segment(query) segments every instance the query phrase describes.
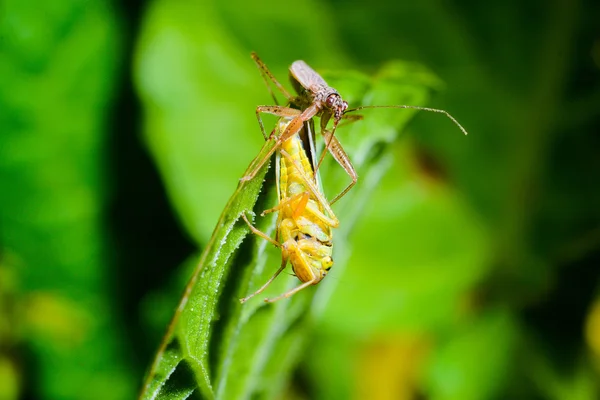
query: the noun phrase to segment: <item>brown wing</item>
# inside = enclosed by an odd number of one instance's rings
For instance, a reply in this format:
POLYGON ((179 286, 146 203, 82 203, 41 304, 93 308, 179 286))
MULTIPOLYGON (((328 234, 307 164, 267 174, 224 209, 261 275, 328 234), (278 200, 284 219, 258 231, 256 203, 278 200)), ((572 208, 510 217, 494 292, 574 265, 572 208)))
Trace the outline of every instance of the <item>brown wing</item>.
POLYGON ((290 73, 293 78, 301 84, 304 88, 308 90, 315 85, 322 86, 329 86, 322 77, 307 64, 301 60, 296 60, 290 67, 290 73))

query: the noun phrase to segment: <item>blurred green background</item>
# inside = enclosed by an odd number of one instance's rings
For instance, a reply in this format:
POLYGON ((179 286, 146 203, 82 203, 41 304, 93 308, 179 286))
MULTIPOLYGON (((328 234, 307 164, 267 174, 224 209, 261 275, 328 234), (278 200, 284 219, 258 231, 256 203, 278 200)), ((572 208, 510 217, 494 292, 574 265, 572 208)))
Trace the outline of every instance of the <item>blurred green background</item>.
POLYGON ((169 0, 114 2, 87 0, 32 2, 0 1, 0 399, 121 399, 135 396, 191 270, 184 265, 201 251, 238 180, 263 143, 254 115, 255 106, 273 103, 249 55, 254 49, 283 82, 290 62, 302 58, 319 71, 357 70, 370 75, 387 61, 399 59, 424 65, 444 82, 429 105, 450 111, 470 132, 466 139, 446 118, 421 112, 393 148, 394 164, 375 189, 351 238, 351 256, 345 273, 327 277, 336 288, 282 398, 426 399, 600 399, 600 19, 600 3, 594 1, 392 2, 335 1, 262 2, 169 0))

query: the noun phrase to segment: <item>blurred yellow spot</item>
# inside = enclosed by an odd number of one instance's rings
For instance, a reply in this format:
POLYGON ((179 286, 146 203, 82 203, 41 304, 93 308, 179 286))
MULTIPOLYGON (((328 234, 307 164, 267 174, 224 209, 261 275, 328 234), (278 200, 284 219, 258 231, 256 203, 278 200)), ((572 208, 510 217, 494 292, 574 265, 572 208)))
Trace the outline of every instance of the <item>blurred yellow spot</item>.
POLYGON ((19 398, 20 386, 20 380, 19 373, 16 368, 13 362, 6 358, 0 356, 0 399, 15 399, 19 398))
POLYGON ((588 315, 586 323, 585 332, 586 340, 588 345, 595 356, 600 358, 600 297, 594 303, 588 315))
POLYGON ((25 322, 27 327, 37 334, 67 347, 77 347, 85 338, 90 329, 93 319, 86 311, 73 300, 61 297, 55 294, 46 292, 39 292, 30 295, 25 304, 25 322))
POLYGON ((430 344, 426 337, 419 335, 408 335, 404 334, 387 337, 379 337, 365 344, 361 350, 355 374, 356 394, 355 399, 388 400, 407 400, 419 398, 417 391, 418 381, 422 366, 427 357, 430 344))

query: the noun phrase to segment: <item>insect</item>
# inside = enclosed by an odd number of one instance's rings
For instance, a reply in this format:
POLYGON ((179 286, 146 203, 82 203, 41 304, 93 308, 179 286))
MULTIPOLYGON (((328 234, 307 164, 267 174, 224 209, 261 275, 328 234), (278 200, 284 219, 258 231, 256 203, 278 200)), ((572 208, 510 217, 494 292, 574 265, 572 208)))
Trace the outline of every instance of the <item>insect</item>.
MULTIPOLYGON (((273 239, 253 226, 244 213, 242 217, 253 232, 281 249, 282 255, 282 262, 280 267, 272 277, 257 291, 239 301, 243 303, 264 291, 285 268, 288 262, 292 265, 293 273, 304 283, 272 299, 265 299, 265 302, 272 302, 289 297, 307 287, 319 283, 327 274, 333 265, 332 250, 332 229, 338 226, 339 222, 322 193, 320 181, 314 173, 314 136, 311 123, 305 123, 298 133, 285 140, 276 148, 277 152, 276 162, 277 188, 279 202, 277 206, 264 211, 262 215, 278 211, 276 239, 273 239), (305 150, 305 143, 309 149, 305 150)), ((294 120, 290 118, 281 118, 271 136, 280 138, 294 120)))
POLYGON ((249 180, 253 178, 261 167, 270 157, 277 147, 300 131, 304 123, 311 120, 314 116, 320 117, 320 129, 325 141, 325 148, 314 168, 315 176, 328 150, 334 158, 344 169, 352 180, 329 204, 333 204, 346 194, 356 183, 358 177, 354 167, 339 141, 335 136, 336 129, 342 119, 353 121, 361 119, 360 115, 348 115, 349 113, 365 109, 376 108, 389 108, 412 109, 439 113, 443 114, 456 124, 466 136, 467 132, 457 120, 445 110, 424 107, 405 105, 373 106, 361 106, 349 109, 348 104, 334 88, 330 87, 324 79, 306 63, 300 60, 293 62, 290 68, 290 79, 298 95, 294 97, 281 85, 256 53, 252 53, 252 57, 257 65, 276 103, 276 98, 269 84, 269 79, 288 100, 290 106, 257 106, 256 114, 263 136, 267 139, 262 119, 260 115, 264 113, 292 119, 284 130, 279 136, 277 144, 248 175, 241 180, 249 180), (331 130, 327 130, 327 124, 333 117, 333 126, 331 130))
POLYGON ((348 104, 335 89, 329 86, 324 79, 303 61, 295 61, 290 68, 291 81, 298 95, 293 97, 277 80, 256 54, 252 52, 252 57, 256 63, 276 103, 276 98, 269 84, 269 80, 288 98, 289 106, 257 106, 256 114, 264 140, 275 139, 275 144, 261 159, 255 160, 253 168, 241 181, 251 180, 276 151, 277 176, 279 204, 275 207, 264 211, 262 215, 273 212, 278 212, 276 239, 272 238, 252 225, 245 214, 241 216, 253 232, 281 249, 282 253, 282 265, 267 282, 255 292, 239 301, 243 303, 265 290, 290 263, 295 274, 303 283, 281 295, 264 301, 272 302, 288 297, 309 286, 319 283, 333 266, 332 251, 332 229, 338 227, 339 223, 330 206, 344 196, 357 182, 357 174, 341 144, 333 134, 342 119, 353 121, 363 118, 347 113, 369 108, 409 108, 446 114, 466 135, 466 130, 448 113, 443 110, 408 105, 386 106, 364 106, 348 109, 348 104), (317 173, 327 151, 331 153, 353 181, 330 202, 325 199, 317 173), (320 117, 320 130, 325 142, 325 149, 316 163, 313 117, 320 117), (267 138, 261 116, 264 113, 279 116, 280 120, 272 134, 267 138), (327 129, 328 122, 333 118, 333 129, 327 129))

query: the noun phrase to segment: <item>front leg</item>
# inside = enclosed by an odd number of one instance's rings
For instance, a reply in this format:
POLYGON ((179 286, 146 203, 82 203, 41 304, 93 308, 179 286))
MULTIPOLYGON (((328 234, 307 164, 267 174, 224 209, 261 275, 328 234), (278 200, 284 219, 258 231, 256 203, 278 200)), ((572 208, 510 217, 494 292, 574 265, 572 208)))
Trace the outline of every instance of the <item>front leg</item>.
MULTIPOLYGON (((269 137, 272 138, 276 137, 276 142, 272 149, 271 149, 264 155, 262 159, 257 160, 255 159, 252 163, 253 167, 249 173, 240 179, 243 182, 248 181, 254 178, 258 172, 270 158, 275 151, 280 148, 283 141, 287 140, 284 135, 286 134, 290 136, 289 128, 291 124, 298 119, 301 115, 300 111, 292 108, 279 106, 258 106, 256 109, 256 114, 264 139, 269 140, 265 133, 263 121, 260 115, 262 113, 274 115, 284 118, 292 119, 288 124, 284 130, 277 135, 275 133, 279 128, 275 128, 269 137)), ((300 127, 296 129, 296 133, 299 131, 302 125, 300 123, 300 127)), ((278 125, 281 121, 281 118, 278 125)))

